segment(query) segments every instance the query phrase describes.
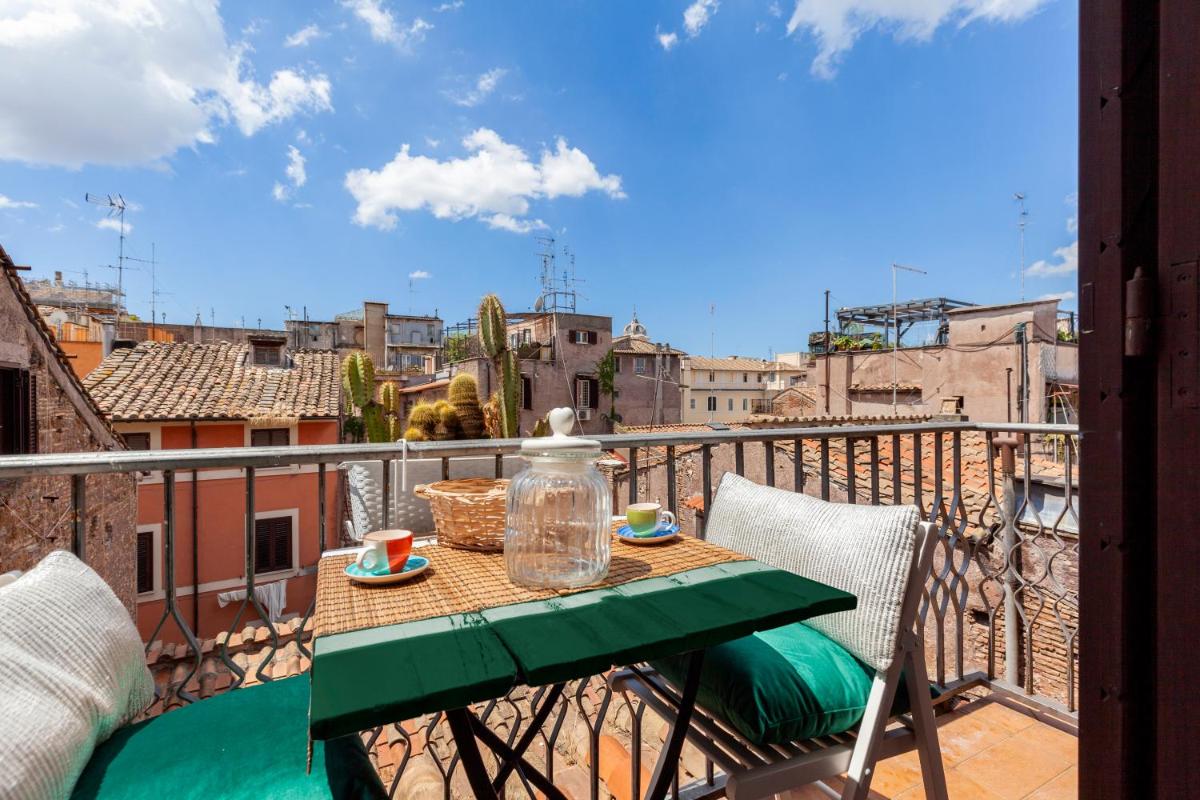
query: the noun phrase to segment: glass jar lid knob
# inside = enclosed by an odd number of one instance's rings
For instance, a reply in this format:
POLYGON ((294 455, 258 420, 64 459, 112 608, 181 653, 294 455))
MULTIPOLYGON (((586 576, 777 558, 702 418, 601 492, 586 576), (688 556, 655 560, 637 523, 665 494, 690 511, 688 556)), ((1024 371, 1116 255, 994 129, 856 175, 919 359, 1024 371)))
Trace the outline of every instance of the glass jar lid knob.
POLYGON ((559 407, 551 410, 548 414, 549 425, 552 431, 552 436, 525 439, 522 443, 522 452, 569 451, 595 451, 601 447, 598 440, 569 436, 570 432, 575 423, 576 415, 571 407, 559 407))

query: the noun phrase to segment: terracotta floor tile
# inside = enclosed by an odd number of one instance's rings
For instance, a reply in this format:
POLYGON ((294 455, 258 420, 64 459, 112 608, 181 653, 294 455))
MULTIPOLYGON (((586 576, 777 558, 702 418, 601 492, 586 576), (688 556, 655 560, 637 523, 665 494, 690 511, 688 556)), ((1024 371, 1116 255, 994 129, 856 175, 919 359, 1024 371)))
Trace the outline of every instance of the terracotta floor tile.
POLYGON ((1028 800, 1078 800, 1078 767, 1073 766, 1029 795, 1028 800))
POLYGON ((921 773, 918 754, 913 750, 878 763, 871 784, 872 790, 886 797, 893 797, 901 792, 919 784, 921 780, 921 773))
MULTIPOLYGON (((952 800, 1000 800, 1000 796, 978 783, 967 774, 956 769, 946 772, 948 797, 952 800)), ((924 800, 926 796, 923 783, 897 796, 891 800, 924 800)))
POLYGON ((1016 733, 1038 724, 1037 720, 1032 716, 1005 705, 994 699, 986 698, 971 703, 964 712, 964 716, 971 716, 991 727, 1010 733, 1016 733))
POLYGON ((956 713, 939 719, 938 736, 944 763, 952 767, 1013 736, 1011 720, 1003 725, 994 725, 984 714, 974 713, 956 713))
POLYGON ((1040 748, 1058 755, 1070 764, 1076 764, 1078 760, 1078 738, 1072 735, 1046 724, 1037 724, 1016 735, 1036 745, 1040 748))
POLYGON ((961 763, 955 769, 965 773, 982 786, 1009 800, 1020 800, 1071 766, 1072 762, 1058 753, 1046 749, 1022 734, 1018 734, 961 763))

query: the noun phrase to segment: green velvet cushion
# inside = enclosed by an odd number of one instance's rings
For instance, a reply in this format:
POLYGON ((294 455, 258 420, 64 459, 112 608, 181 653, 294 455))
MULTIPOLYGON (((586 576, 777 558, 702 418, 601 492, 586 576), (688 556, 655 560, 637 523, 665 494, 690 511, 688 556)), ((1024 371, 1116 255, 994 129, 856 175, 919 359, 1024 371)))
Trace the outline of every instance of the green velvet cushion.
POLYGON ((155 800, 189 797, 294 800, 313 798, 382 798, 387 797, 357 734, 314 744, 311 774, 306 774, 309 680, 307 674, 228 692, 121 729, 97 748, 76 785, 72 798, 155 800))
MULTIPOLYGON (((803 623, 794 623, 708 648, 703 667, 697 703, 726 721, 750 741, 761 744, 780 743, 844 732, 856 727, 863 716, 875 672, 834 641, 803 623)), ((682 685, 686 660, 681 656, 655 661, 652 665, 677 686, 682 685)), ((908 707, 902 681, 892 713, 901 713, 908 707)))

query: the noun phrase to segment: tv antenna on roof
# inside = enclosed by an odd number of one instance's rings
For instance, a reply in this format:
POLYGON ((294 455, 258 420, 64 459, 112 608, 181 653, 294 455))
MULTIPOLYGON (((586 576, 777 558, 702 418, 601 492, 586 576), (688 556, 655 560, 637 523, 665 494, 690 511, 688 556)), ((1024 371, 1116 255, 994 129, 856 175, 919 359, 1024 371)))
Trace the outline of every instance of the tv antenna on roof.
POLYGON ((1020 243, 1020 299, 1023 303, 1025 299, 1025 291, 1024 287, 1025 275, 1025 230, 1027 223, 1028 213, 1025 206, 1026 195, 1022 192, 1016 192, 1013 196, 1014 200, 1018 202, 1020 208, 1018 220, 1018 224, 1020 243))
POLYGON ((579 281, 575 275, 575 257, 569 248, 564 246, 563 255, 567 262, 567 267, 559 275, 556 260, 555 238, 547 235, 534 237, 539 246, 537 254, 541 264, 540 271, 540 280, 541 290, 533 309, 540 312, 559 312, 576 313, 578 294, 575 287, 579 281))
POLYGON ((151 296, 150 300, 151 306, 151 336, 153 340, 157 318, 157 301, 160 296, 168 295, 172 292, 161 291, 157 289, 156 276, 156 244, 152 242, 151 245, 152 252, 151 259, 148 260, 130 256, 125 260, 150 264, 151 280, 151 296))
POLYGON ((116 217, 119 222, 119 256, 116 268, 118 276, 117 297, 117 318, 119 322, 123 304, 123 272, 125 268, 124 245, 126 229, 124 219, 127 206, 121 194, 101 196, 85 192, 85 202, 108 208, 108 218, 116 217))

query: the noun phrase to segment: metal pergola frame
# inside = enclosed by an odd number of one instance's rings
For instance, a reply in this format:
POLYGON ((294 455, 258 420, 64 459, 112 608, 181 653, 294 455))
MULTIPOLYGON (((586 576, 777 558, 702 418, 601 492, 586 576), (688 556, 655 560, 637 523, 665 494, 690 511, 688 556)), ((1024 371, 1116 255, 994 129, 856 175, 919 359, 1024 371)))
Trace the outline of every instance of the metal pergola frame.
POLYGON ((947 315, 950 310, 974 306, 974 303, 941 297, 905 301, 901 303, 839 308, 836 313, 839 333, 844 335, 850 325, 859 325, 884 329, 884 342, 890 342, 890 333, 894 325, 899 329, 899 339, 915 324, 921 322, 939 322, 938 343, 945 344, 947 315))

